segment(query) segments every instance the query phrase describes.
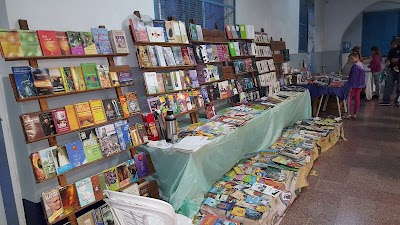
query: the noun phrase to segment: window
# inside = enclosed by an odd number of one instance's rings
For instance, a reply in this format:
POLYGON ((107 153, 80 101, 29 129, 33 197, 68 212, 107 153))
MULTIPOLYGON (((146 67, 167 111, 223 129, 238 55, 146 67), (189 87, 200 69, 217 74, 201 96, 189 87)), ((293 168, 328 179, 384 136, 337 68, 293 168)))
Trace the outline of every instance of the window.
POLYGON ((300 0, 300 4, 299 27, 299 53, 307 53, 308 47, 308 1, 306 0, 300 0))
POLYGON ((188 24, 190 19, 194 19, 196 24, 201 24, 203 28, 210 29, 214 29, 216 23, 218 28, 219 29, 224 30, 224 24, 235 24, 235 0, 154 0, 155 4, 155 14, 157 19, 162 19, 166 20, 169 16, 173 17, 177 20, 185 21, 188 24))

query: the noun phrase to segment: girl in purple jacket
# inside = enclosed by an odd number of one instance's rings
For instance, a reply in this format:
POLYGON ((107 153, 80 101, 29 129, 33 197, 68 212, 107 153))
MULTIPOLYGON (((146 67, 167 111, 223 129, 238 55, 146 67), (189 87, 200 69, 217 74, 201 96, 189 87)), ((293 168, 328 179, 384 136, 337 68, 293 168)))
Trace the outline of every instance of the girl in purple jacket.
POLYGON ((355 119, 360 105, 360 96, 362 88, 365 88, 365 73, 364 66, 360 59, 361 58, 359 53, 358 52, 354 52, 349 55, 349 57, 352 61, 354 63, 350 71, 348 79, 348 86, 350 90, 348 101, 348 111, 349 115, 346 117, 355 119), (354 96, 355 102, 354 109, 352 112, 352 102, 354 96))

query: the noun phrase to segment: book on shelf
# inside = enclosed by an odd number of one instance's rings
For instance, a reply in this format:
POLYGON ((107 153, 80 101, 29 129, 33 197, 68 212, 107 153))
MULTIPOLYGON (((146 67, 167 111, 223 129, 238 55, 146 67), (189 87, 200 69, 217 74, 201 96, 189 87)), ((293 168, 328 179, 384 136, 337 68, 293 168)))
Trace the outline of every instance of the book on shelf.
POLYGON ((57 150, 57 149, 56 145, 55 147, 50 147, 39 151, 40 161, 41 159, 42 166, 46 179, 49 179, 53 177, 57 176, 57 174, 56 167, 54 163, 53 152, 57 150))
POLYGON ((48 68, 51 82, 53 89, 54 94, 65 93, 64 80, 62 77, 61 73, 60 68, 48 68))
POLYGON ((164 41, 161 42, 168 42, 168 38, 165 25, 165 21, 163 20, 153 20, 153 26, 155 27, 162 28, 163 32, 164 41))
POLYGON ((79 126, 81 128, 92 126, 94 125, 94 119, 91 110, 89 102, 80 102, 82 103, 78 103, 74 104, 79 126))
POLYGON ((87 163, 87 161, 82 143, 79 139, 78 141, 74 141, 66 144, 65 145, 71 164, 73 167, 74 168, 81 166, 87 163))
POLYGON ((100 100, 90 100, 89 102, 95 125, 101 124, 106 122, 107 120, 104 110, 102 102, 102 100, 98 99, 100 100))
POLYGON ((194 51, 192 47, 187 47, 188 54, 189 56, 191 66, 192 65, 197 65, 196 59, 194 51))
POLYGON ((73 131, 78 129, 80 128, 76 113, 74 105, 67 105, 63 108, 65 108, 67 118, 70 129, 71 130, 73 131))
POLYGON ((199 41, 204 41, 203 36, 202 27, 200 25, 196 25, 197 39, 199 41))
POLYGON ((157 93, 161 93, 165 92, 165 89, 163 79, 163 73, 156 73, 157 87, 157 93))
POLYGON ((104 106, 104 111, 107 121, 111 121, 117 119, 117 113, 115 107, 114 109, 113 99, 104 99, 103 101, 102 99, 103 108, 104 106))
POLYGON ((62 188, 59 190, 61 199, 63 205, 64 213, 67 215, 73 212, 78 209, 79 209, 80 205, 79 204, 79 199, 75 183, 74 183, 62 188))
POLYGON ((145 153, 142 152, 137 154, 134 157, 134 159, 139 179, 143 177, 147 176, 151 173, 150 172, 147 161, 145 153))
POLYGON ((83 207, 92 203, 95 202, 95 198, 94 194, 90 177, 83 179, 75 183, 78 195, 79 203, 81 207, 83 207))
POLYGON ((39 118, 42 128, 43 132, 45 136, 48 136, 56 134, 56 128, 54 124, 54 120, 53 117, 52 112, 42 112, 41 114, 40 112, 39 118))
POLYGON ((136 42, 149 42, 148 37, 146 33, 146 28, 142 19, 134 15, 133 14, 133 18, 130 18, 129 21, 131 28, 132 34, 136 42))
POLYGON ((168 42, 173 43, 177 43, 176 35, 174 26, 174 22, 172 21, 165 21, 165 25, 167 36, 168 42))
POLYGON ((173 22, 173 26, 174 32, 173 32, 175 36, 175 42, 178 43, 182 43, 182 38, 180 30, 179 21, 170 21, 173 22))
POLYGON ((121 71, 117 72, 118 78, 120 85, 130 85, 134 84, 133 79, 133 75, 130 70, 126 71, 121 71))
POLYGON ((231 26, 229 25, 225 25, 225 29, 228 39, 233 39, 233 35, 231 30, 231 26))
POLYGON ((158 66, 163 67, 167 66, 166 58, 164 56, 164 48, 161 46, 154 46, 155 53, 158 65, 158 66))
POLYGON ((49 95, 54 93, 53 91, 53 87, 51 83, 50 75, 49 74, 49 70, 46 68, 32 68, 32 74, 34 82, 34 86, 36 89, 37 93, 39 96, 44 95, 49 95))
POLYGON ((190 65, 192 64, 190 59, 188 49, 186 48, 181 48, 181 52, 183 60, 183 64, 186 65, 190 65))
POLYGON ((118 179, 120 182, 120 188, 122 188, 128 186, 130 183, 131 178, 130 177, 129 171, 125 163, 125 162, 120 164, 116 167, 118 179))
POLYGON ((246 25, 242 24, 239 25, 240 29, 240 38, 245 39, 247 38, 246 31, 246 25))
POLYGON ((116 191, 120 189, 120 186, 118 178, 117 173, 116 167, 112 167, 108 169, 103 171, 103 172, 105 178, 105 182, 108 190, 116 191))
POLYGON ((26 114, 21 116, 21 119, 26 137, 28 141, 32 142, 38 139, 45 137, 40 118, 41 114, 41 112, 36 112, 38 113, 34 113, 26 114))
POLYGON ((97 174, 90 177, 95 198, 95 201, 100 201, 104 196, 103 192, 101 188, 99 175, 97 174))
POLYGON ((138 189, 139 185, 136 183, 134 184, 133 184, 122 191, 123 193, 127 193, 133 195, 140 196, 139 187, 138 189))
POLYGON ((163 52, 167 67, 168 66, 175 66, 177 65, 175 61, 174 54, 173 56, 172 48, 170 47, 163 47, 163 52))
POLYGON ((171 78, 174 91, 177 91, 182 90, 182 83, 180 77, 180 72, 178 71, 175 71, 171 72, 171 78))
POLYGON ((66 132, 70 131, 70 129, 68 119, 67 117, 65 108, 59 108, 61 109, 56 109, 52 111, 52 114, 55 127, 56 131, 57 134, 66 132))
POLYGON ((181 21, 178 21, 181 37, 181 42, 184 43, 189 43, 188 35, 187 34, 185 22, 181 21))
POLYGON ((198 41, 197 32, 196 24, 194 24, 190 23, 189 26, 189 30, 191 41, 198 41))
POLYGON ((126 100, 126 101, 130 115, 133 115, 140 112, 139 102, 138 101, 136 92, 128 92, 125 94, 126 100))
POLYGON ((109 77, 111 84, 112 87, 117 87, 121 86, 119 80, 118 73, 116 72, 109 72, 109 77))
POLYGON ((147 94, 154 94, 159 93, 158 88, 157 77, 157 73, 155 72, 144 72, 144 82, 145 80, 147 94))
POLYGON ((57 174, 62 174, 72 169, 72 167, 67 151, 65 146, 58 146, 57 148, 53 149, 53 160, 56 170, 57 174))
POLYGON ((106 157, 117 153, 121 151, 117 134, 115 129, 114 124, 109 124, 96 128, 96 132, 98 139, 98 141, 100 144, 101 151, 103 156, 106 157))
POLYGON ((42 194, 42 198, 45 209, 45 213, 48 221, 50 223, 64 216, 64 210, 63 205, 60 194, 59 187, 57 187, 47 191, 43 192, 42 194))
POLYGON ((119 99, 118 98, 115 98, 112 100, 112 104, 116 113, 117 118, 120 119, 125 117, 124 114, 122 105, 119 99))
POLYGON ((79 132, 79 136, 82 143, 83 148, 87 162, 92 162, 102 158, 103 156, 102 151, 100 148, 100 142, 97 136, 96 137, 97 132, 97 128, 94 128, 79 132))
POLYGON ((152 64, 149 58, 149 55, 147 50, 149 46, 146 46, 140 45, 138 46, 137 47, 137 53, 139 65, 141 68, 150 67, 152 66, 152 64))
POLYGON ((196 67, 196 71, 199 83, 200 84, 202 84, 206 82, 204 72, 204 68, 206 68, 202 65, 197 65, 196 67))
POLYGON ((102 207, 102 213, 104 225, 111 225, 115 224, 114 220, 113 215, 108 205, 106 204, 105 203, 102 207))
POLYGON ((180 46, 173 46, 171 47, 173 54, 173 58, 174 56, 175 63, 177 66, 181 66, 184 65, 184 61, 182 53, 181 48, 180 46))
POLYGON ((136 123, 136 128, 138 131, 140 138, 140 139, 142 143, 143 144, 148 142, 148 139, 145 127, 144 125, 140 123, 136 123))
POLYGON ((63 80, 64 87, 66 92, 71 92, 75 91, 75 86, 72 75, 70 67, 61 67, 60 70, 61 76, 63 80))
POLYGON ((82 91, 86 90, 86 88, 85 79, 83 75, 81 66, 71 66, 70 68, 72 80, 73 80, 75 90, 78 91, 82 91))
POLYGON ((18 33, 21 43, 21 48, 23 53, 25 57, 40 56, 42 56, 42 52, 36 31, 26 30, 19 30, 18 33))
POLYGON ((100 84, 102 88, 111 87, 111 84, 109 76, 109 66, 107 65, 96 65, 96 70, 98 78, 100 82, 100 84))
POLYGON ((34 85, 34 81, 31 67, 27 66, 22 66, 24 67, 12 67, 13 77, 14 75, 14 81, 18 92, 19 98, 27 98, 32 97, 37 95, 36 89, 34 85))
POLYGON ((57 32, 56 30, 56 36, 58 43, 60 47, 61 54, 64 55, 71 55, 71 48, 70 46, 68 37, 66 32, 57 32))
POLYGON ((103 208, 99 207, 95 209, 94 209, 93 213, 94 223, 96 225, 104 225, 103 217, 102 213, 102 209, 103 208))
POLYGON ((150 42, 164 42, 165 40, 164 33, 164 29, 161 27, 146 27, 147 34, 150 42))
POLYGON ((83 43, 80 32, 71 31, 67 31, 68 42, 69 42, 71 53, 73 55, 83 55, 85 54, 83 46, 83 43))
MULTIPOLYGON (((180 70, 179 72, 178 70, 180 77, 180 78, 182 89, 188 89, 192 87, 191 78, 190 80, 189 73, 186 71, 180 70)), ((197 75, 196 76, 197 78, 197 75)))
POLYGON ((33 170, 35 179, 38 183, 39 182, 46 180, 46 176, 44 171, 42 165, 39 153, 37 152, 31 154, 30 158, 33 170))
POLYGON ((139 133, 137 129, 135 124, 133 124, 133 125, 129 127, 131 137, 133 145, 136 146, 138 146, 142 144, 142 142, 140 138, 139 133))
POLYGON ((163 81, 165 89, 166 92, 170 92, 174 91, 174 88, 173 84, 172 77, 171 73, 164 73, 162 74, 163 80, 163 81))
POLYGON ((2 51, 1 52, 4 58, 9 58, 24 57, 24 55, 22 49, 22 45, 17 31, 14 31, 0 30, 0 43, 2 51))
POLYGON ((221 50, 221 48, 219 51, 218 46, 219 46, 221 45, 217 45, 213 44, 214 45, 210 45, 211 47, 212 52, 211 55, 214 58, 210 58, 210 61, 213 62, 219 62, 223 60, 220 60, 221 50))
POLYGON ((127 100, 125 96, 120 96, 119 98, 121 106, 122 106, 122 111, 124 115, 124 117, 129 117, 130 115, 129 108, 128 110, 127 100))
POLYGON ((93 209, 89 211, 78 217, 77 218, 77 224, 80 225, 97 225, 94 223, 94 219, 93 214, 94 210, 93 209))
POLYGON ((125 33, 123 30, 110 30, 109 33, 111 44, 114 53, 129 53, 129 50, 125 33))
POLYGON ((176 94, 177 104, 179 108, 179 112, 182 113, 187 112, 185 111, 189 111, 188 110, 186 102, 186 99, 184 95, 184 93, 180 92, 176 94))
POLYGON ((184 92, 183 94, 186 102, 186 106, 188 111, 193 110, 195 108, 193 104, 192 103, 191 97, 189 92, 184 92))
POLYGON ((206 46, 206 51, 207 57, 209 62, 215 62, 215 58, 213 50, 213 47, 211 47, 215 45, 208 44, 204 45, 206 46))
POLYGON ((113 53, 111 45, 109 38, 108 31, 106 28, 91 28, 91 31, 93 35, 93 40, 95 44, 97 51, 98 54, 111 54, 113 53))
POLYGON ((114 124, 116 134, 119 144, 121 152, 122 151, 126 150, 131 147, 132 147, 132 142, 129 130, 129 125, 126 120, 122 120, 124 121, 118 121, 115 123, 114 124))
POLYGON ((97 76, 96 65, 95 63, 82 63, 81 66, 83 75, 85 79, 86 88, 90 90, 91 89, 96 89, 101 88, 101 87, 98 75, 97 76))
POLYGON ((95 42, 94 41, 93 35, 92 32, 80 32, 82 43, 85 55, 91 55, 98 54, 95 42))
MULTIPOLYGON (((147 54, 146 56, 143 57, 146 57, 147 56, 148 60, 149 60, 151 67, 157 67, 158 65, 157 59, 155 51, 155 47, 153 46, 146 46, 147 54)), ((141 60, 143 59, 138 59, 141 60)))

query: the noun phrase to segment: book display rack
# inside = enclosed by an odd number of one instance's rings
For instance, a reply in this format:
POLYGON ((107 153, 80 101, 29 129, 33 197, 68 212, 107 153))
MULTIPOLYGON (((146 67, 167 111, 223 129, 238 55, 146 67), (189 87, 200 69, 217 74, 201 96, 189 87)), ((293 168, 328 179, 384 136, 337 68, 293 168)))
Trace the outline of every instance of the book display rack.
MULTIPOLYGON (((111 73, 119 74, 130 70, 130 66, 118 66, 115 64, 114 57, 128 56, 129 52, 119 53, 102 53, 98 50, 98 54, 87 54, 75 55, 71 54, 65 55, 24 56, 10 57, 4 53, 8 50, 2 45, 2 51, 5 61, 28 61, 29 65, 32 69, 32 70, 39 69, 39 60, 67 59, 76 58, 106 58, 108 62, 107 68, 109 69, 110 75, 110 81, 114 84, 104 87, 89 87, 86 78, 84 78, 86 83, 87 89, 85 88, 80 90, 76 89, 71 91, 65 91, 57 93, 52 91, 48 93, 43 92, 41 94, 25 96, 21 96, 20 91, 21 93, 20 87, 16 82, 15 72, 9 76, 10 80, 15 96, 16 102, 24 102, 37 100, 40 107, 40 112, 25 114, 21 116, 21 122, 25 132, 25 138, 27 144, 43 140, 47 140, 51 150, 49 150, 43 154, 43 157, 51 157, 50 154, 56 154, 60 156, 59 148, 60 148, 56 137, 59 136, 71 133, 79 132, 81 140, 83 141, 81 134, 88 130, 96 130, 94 129, 108 125, 115 127, 113 123, 122 122, 130 118, 142 115, 139 111, 126 113, 125 109, 121 110, 119 117, 112 117, 112 120, 103 112, 101 121, 96 121, 95 112, 91 104, 89 110, 93 112, 93 118, 94 122, 88 125, 82 126, 81 120, 79 121, 80 127, 74 128, 76 129, 69 128, 70 124, 68 125, 68 129, 64 131, 59 131, 49 134, 46 133, 40 137, 36 138, 28 137, 23 118, 32 114, 41 115, 46 114, 54 118, 54 112, 60 109, 50 109, 47 100, 50 98, 56 98, 62 96, 67 96, 96 91, 99 91, 111 89, 115 89, 117 99, 118 103, 120 99, 125 99, 129 101, 128 96, 123 94, 122 87, 133 86, 133 82, 122 82, 123 79, 116 78, 116 81, 111 78, 111 73), (115 84, 117 81, 118 85, 115 84)), ((133 182, 129 182, 122 187, 115 190, 123 191, 136 183, 143 183, 146 177, 155 172, 154 167, 149 156, 136 153, 136 147, 145 143, 136 143, 133 141, 134 146, 126 146, 124 150, 120 150, 116 152, 111 152, 106 155, 100 151, 100 156, 81 164, 74 165, 68 169, 59 173, 58 170, 63 168, 56 166, 57 173, 54 172, 52 176, 47 177, 47 173, 38 179, 38 175, 35 170, 40 167, 41 169, 46 170, 47 164, 42 159, 41 151, 40 151, 31 155, 32 168, 34 172, 37 183, 41 183, 49 180, 57 177, 59 186, 55 188, 57 192, 70 186, 75 185, 68 182, 66 174, 72 171, 80 170, 85 167, 92 164, 98 163, 103 160, 114 156, 126 151, 129 151, 131 156, 131 160, 138 158, 141 160, 146 156, 148 165, 146 174, 139 175, 133 182)), ((101 196, 93 200, 82 206, 78 204, 68 211, 63 212, 56 216, 53 213, 51 220, 47 211, 49 210, 45 207, 44 198, 42 201, 45 214, 47 213, 46 220, 48 224, 53 224, 65 219, 67 219, 73 225, 77 225, 77 220, 76 213, 96 203, 101 201, 104 197, 101 192, 101 196)), ((28 21, 24 20, 19 20, 20 32, 29 31, 28 21)), ((97 101, 103 111, 103 105, 102 100, 91 100, 90 103, 97 101)), ((51 197, 51 190, 43 193, 43 196, 51 197)), ((62 108, 64 115, 64 121, 66 117, 65 115, 66 109, 62 108)), ((158 191, 152 195, 159 198, 158 191)), ((39 83, 34 85, 36 89, 41 86, 39 83)), ((58 129, 58 125, 51 125, 57 129, 58 129)), ((73 150, 77 150, 76 146, 72 146, 73 150)), ((96 82, 102 82, 101 78, 96 82)), ((37 122, 39 122, 39 116, 37 116, 37 122)), ((50 121, 50 117, 44 120, 50 121)), ((99 26, 99 28, 106 28, 103 26, 99 26)), ((93 67, 95 72, 96 74, 96 67, 93 67)), ((45 51, 42 46, 44 55, 45 51)), ((128 126, 128 133, 129 131, 129 125, 124 126, 128 126)), ((42 122, 42 118, 40 118, 40 122, 42 122)), ((55 120, 53 124, 57 124, 55 120)), ((68 151, 68 146, 62 147, 67 148, 68 151)), ((36 33, 35 31, 30 33, 36 33)), ((125 103, 126 106, 129 103, 125 103)), ((121 106, 122 109, 125 106, 121 106)))

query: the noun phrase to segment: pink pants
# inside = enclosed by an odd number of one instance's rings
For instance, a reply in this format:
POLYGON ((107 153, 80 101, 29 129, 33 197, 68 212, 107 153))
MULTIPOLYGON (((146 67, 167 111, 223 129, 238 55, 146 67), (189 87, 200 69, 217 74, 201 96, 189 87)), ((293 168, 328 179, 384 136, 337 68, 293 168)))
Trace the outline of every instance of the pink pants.
POLYGON ((360 105, 360 96, 362 88, 351 88, 348 99, 348 110, 349 114, 351 114, 352 102, 354 96, 355 102, 354 108, 353 115, 356 115, 359 109, 360 105))

